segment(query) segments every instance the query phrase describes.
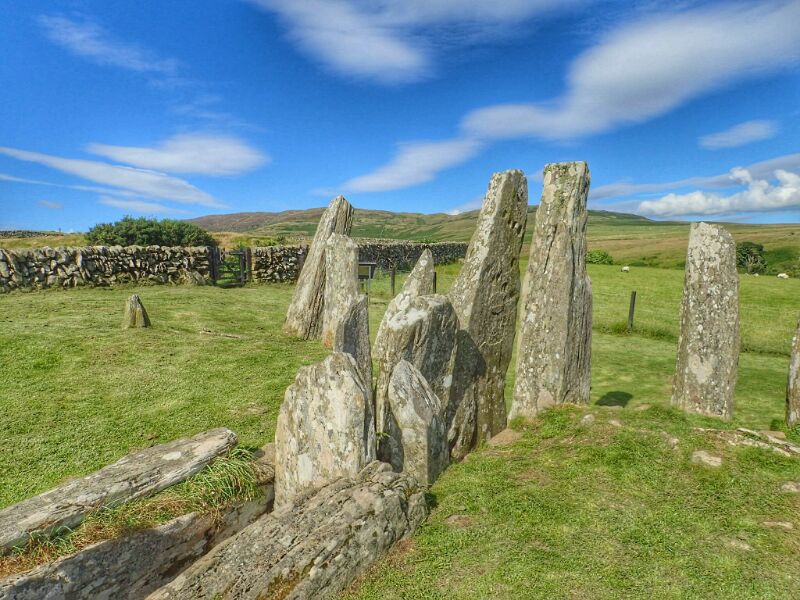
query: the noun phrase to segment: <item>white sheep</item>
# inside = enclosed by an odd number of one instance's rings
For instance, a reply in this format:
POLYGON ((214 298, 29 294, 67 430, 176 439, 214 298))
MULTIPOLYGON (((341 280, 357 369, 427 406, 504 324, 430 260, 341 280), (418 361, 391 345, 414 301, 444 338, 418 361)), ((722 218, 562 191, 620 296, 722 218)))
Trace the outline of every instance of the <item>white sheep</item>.
POLYGON ((778 278, 783 279, 789 279, 789 275, 786 273, 779 273, 777 276, 778 278))
POLYGON ((630 272, 630 267, 628 266, 623 266, 621 269, 622 272, 626 273, 630 272))

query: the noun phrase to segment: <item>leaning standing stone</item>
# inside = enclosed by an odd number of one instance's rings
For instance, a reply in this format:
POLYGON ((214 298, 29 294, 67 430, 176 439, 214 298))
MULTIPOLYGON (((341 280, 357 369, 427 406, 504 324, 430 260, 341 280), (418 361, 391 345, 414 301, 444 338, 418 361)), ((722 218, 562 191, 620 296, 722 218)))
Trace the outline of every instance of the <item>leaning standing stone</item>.
POLYGON ((303 267, 298 279, 291 304, 288 309, 284 330, 287 334, 306 339, 311 339, 319 336, 322 325, 325 277, 325 243, 332 232, 349 235, 352 222, 353 208, 343 196, 337 196, 322 215, 303 267))
POLYGON ((372 361, 370 348, 369 327, 368 296, 362 294, 352 303, 339 324, 335 333, 332 349, 336 352, 343 352, 351 355, 355 359, 371 400, 372 389, 372 361))
POLYGON ((730 419, 732 415, 739 352, 738 277, 736 266, 735 242, 730 234, 720 226, 703 223, 695 223, 691 226, 686 265, 676 372, 671 402, 689 412, 730 419))
POLYGON ((405 472, 411 475, 422 485, 431 486, 449 463, 449 449, 447 441, 447 432, 440 400, 433 391, 424 376, 409 362, 401 360, 395 367, 391 375, 381 429, 385 435, 381 437, 379 452, 382 460, 390 463, 396 472, 405 472))
POLYGON ((414 268, 406 280, 399 294, 391 300, 385 312, 377 333, 375 343, 376 349, 380 349, 383 344, 387 323, 399 311, 405 309, 414 297, 425 295, 433 293, 434 271, 434 261, 431 251, 426 248, 422 253, 414 268))
POLYGON ((590 280, 586 272, 586 249, 587 199, 590 183, 589 169, 585 161, 546 165, 544 172, 544 184, 542 198, 536 213, 536 222, 522 294, 521 324, 517 355, 514 395, 509 418, 521 417, 534 418, 539 411, 552 405, 566 403, 585 404, 589 403, 591 349, 592 293, 590 280))
POLYGON ((125 304, 123 323, 123 328, 139 328, 150 327, 150 320, 146 310, 137 294, 132 294, 125 304))
POLYGON ((320 487, 340 477, 356 474, 375 458, 375 439, 374 416, 365 384, 354 359, 348 354, 334 351, 323 362, 300 369, 294 383, 287 388, 278 419, 275 441, 275 507, 289 503, 298 493, 320 487))
POLYGON ((459 342, 459 353, 467 353, 458 359, 460 371, 453 378, 461 387, 459 401, 475 408, 475 427, 469 422, 462 423, 454 455, 461 459, 473 446, 506 428, 505 380, 513 349, 517 306, 520 291, 519 254, 525 229, 528 203, 527 180, 521 170, 511 170, 493 175, 461 270, 448 295, 458 316, 465 343, 459 342))
POLYGON ((325 258, 326 263, 322 335, 322 343, 327 347, 332 347, 336 331, 344 319, 346 314, 358 296, 358 246, 352 239, 344 235, 334 233, 327 239, 325 258))
POLYGON ((800 424, 800 321, 798 321, 796 333, 793 340, 791 358, 790 362, 788 383, 786 405, 786 424, 790 429, 800 424))

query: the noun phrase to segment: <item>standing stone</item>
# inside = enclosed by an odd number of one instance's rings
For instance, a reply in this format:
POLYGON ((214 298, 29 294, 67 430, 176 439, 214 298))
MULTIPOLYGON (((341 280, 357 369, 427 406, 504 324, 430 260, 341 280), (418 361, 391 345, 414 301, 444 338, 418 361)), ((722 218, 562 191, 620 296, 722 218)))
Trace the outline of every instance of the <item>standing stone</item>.
POLYGON ((459 339, 458 371, 453 377, 460 387, 458 403, 464 403, 466 420, 458 425, 459 431, 450 433, 456 436, 454 456, 461 459, 473 446, 506 428, 505 380, 513 349, 517 306, 520 291, 519 254, 525 229, 528 202, 527 181, 521 170, 511 170, 493 175, 461 270, 448 295, 458 316, 463 333, 459 339))
POLYGON ((352 222, 353 208, 343 196, 336 196, 322 215, 297 282, 292 301, 288 309, 284 330, 287 334, 304 339, 318 338, 321 330, 324 300, 325 272, 326 267, 325 256, 325 244, 331 233, 349 234, 352 222))
POLYGON ((400 293, 391 300, 386 309, 377 333, 375 343, 376 349, 383 345, 383 339, 386 334, 386 323, 398 312, 406 308, 412 298, 433 293, 434 275, 434 261, 431 251, 426 248, 422 253, 415 266, 404 283, 400 293))
POLYGON ((732 415, 739 351, 738 280, 735 243, 731 235, 720 226, 703 223, 692 223, 690 233, 686 264, 676 371, 671 403, 689 412, 730 419, 732 415))
POLYGON ((372 389, 372 361, 370 348, 369 329, 368 296, 361 294, 350 306, 336 330, 333 343, 333 351, 338 352, 343 352, 351 355, 355 360, 371 401, 372 389))
POLYGON ((793 339, 788 381, 786 404, 786 421, 787 427, 792 428, 800 424, 800 321, 798 321, 796 333, 793 339))
POLYGON ((405 472, 413 476, 421 485, 431 486, 449 463, 449 449, 447 441, 447 432, 441 402, 419 370, 406 360, 401 360, 394 368, 390 379, 381 429, 386 435, 381 437, 379 452, 382 460, 390 463, 396 472, 405 472))
POLYGON ((151 323, 146 310, 137 294, 132 294, 125 304, 123 323, 123 329, 134 328, 141 328, 150 327, 151 323))
POLYGON ((366 386, 355 361, 349 354, 334 352, 321 363, 301 368, 294 383, 287 388, 278 419, 275 441, 275 507, 287 504, 299 493, 322 486, 340 477, 356 474, 375 458, 375 438, 374 417, 366 386))
POLYGON ((523 285, 520 335, 518 345, 514 395, 509 418, 520 417, 533 418, 540 411, 552 405, 565 403, 588 404, 590 388, 592 305, 591 283, 586 271, 586 251, 587 199, 590 183, 589 169, 585 162, 549 164, 544 169, 544 184, 541 202, 536 213, 535 229, 530 251, 529 262, 523 285))
POLYGON ((378 368, 375 398, 376 406, 376 422, 380 428, 385 421, 391 377, 396 365, 402 360, 407 361, 417 369, 429 384, 433 392, 441 401, 445 422, 449 425, 456 410, 451 392, 457 335, 459 327, 457 316, 448 298, 442 295, 428 295, 412 298, 407 306, 396 313, 386 324, 382 347, 376 349, 375 358, 378 368))
POLYGON ((322 343, 327 347, 332 347, 336 331, 344 319, 346 314, 358 296, 358 246, 350 237, 333 232, 326 242, 325 263, 326 261, 322 335, 322 343))

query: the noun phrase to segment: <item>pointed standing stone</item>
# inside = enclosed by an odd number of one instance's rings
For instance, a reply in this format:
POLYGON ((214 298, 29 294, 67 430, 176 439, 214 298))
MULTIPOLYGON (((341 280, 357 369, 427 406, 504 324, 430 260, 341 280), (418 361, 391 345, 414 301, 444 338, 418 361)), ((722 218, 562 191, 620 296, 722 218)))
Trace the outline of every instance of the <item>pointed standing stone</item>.
POLYGON ((376 353, 383 344, 383 339, 386 334, 386 323, 399 311, 407 307, 412 298, 433 293, 434 269, 434 261, 431 251, 426 248, 422 253, 414 268, 405 281, 399 294, 392 299, 388 305, 378 329, 375 341, 376 353))
POLYGON ((335 334, 332 349, 336 352, 343 352, 351 355, 355 360, 367 389, 371 402, 372 390, 372 361, 370 348, 369 329, 368 296, 362 294, 353 302, 340 323, 335 334))
POLYGON ((720 226, 703 223, 692 223, 690 233, 686 264, 676 371, 671 403, 689 412, 730 419, 732 415, 739 353, 739 322, 738 289, 739 281, 736 265, 735 243, 731 235, 720 226))
POLYGON ((366 387, 355 361, 349 354, 334 352, 321 363, 301 368, 294 383, 287 388, 278 419, 275 440, 275 507, 283 506, 299 493, 323 486, 340 477, 355 475, 371 461, 375 459, 376 444, 373 412, 366 387))
POLYGON ((458 425, 460 431, 450 433, 457 438, 454 457, 461 458, 478 443, 506 428, 506 408, 504 394, 506 374, 513 350, 517 305, 520 289, 519 254, 525 229, 528 202, 527 181, 522 171, 512 170, 493 175, 461 270, 448 295, 458 316, 462 332, 459 342, 459 371, 453 378, 461 386, 459 402, 475 416, 458 425))
POLYGON ((404 359, 394 367, 389 383, 386 408, 381 429, 386 435, 381 439, 383 460, 390 463, 395 471, 409 473, 423 486, 431 486, 449 463, 449 451, 442 404, 420 371, 404 359))
POLYGON ((529 262, 523 285, 520 334, 518 345, 514 395, 509 418, 521 417, 532 418, 540 411, 552 405, 565 403, 588 404, 590 387, 592 293, 590 280, 586 272, 586 249, 587 199, 590 183, 589 169, 585 161, 546 165, 544 172, 544 183, 541 201, 536 213, 535 229, 530 251, 529 262))
POLYGON ((150 327, 151 323, 146 310, 137 294, 134 294, 130 296, 125 305, 122 329, 133 328, 141 328, 150 327))
POLYGON ((324 346, 331 348, 333 344, 335 333, 358 296, 358 246, 352 239, 344 235, 333 233, 326 242, 325 263, 326 261, 322 334, 321 338, 324 346))
POLYGON ((798 321, 796 333, 793 339, 789 372, 786 403, 786 421, 787 427, 792 428, 800 424, 800 321, 798 321))
POLYGON ((288 309, 284 330, 287 334, 304 339, 312 339, 319 337, 322 326, 325 278, 325 244, 331 233, 349 234, 352 222, 353 208, 342 195, 333 199, 321 218, 296 285, 292 301, 288 309))

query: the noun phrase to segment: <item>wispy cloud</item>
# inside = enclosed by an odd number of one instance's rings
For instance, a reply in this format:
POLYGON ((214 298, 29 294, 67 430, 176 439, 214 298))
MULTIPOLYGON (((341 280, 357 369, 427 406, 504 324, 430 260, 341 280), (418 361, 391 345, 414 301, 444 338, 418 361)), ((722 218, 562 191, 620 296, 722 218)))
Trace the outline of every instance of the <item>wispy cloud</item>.
POLYGON ((95 161, 71 159, 0 146, 0 153, 22 161, 37 163, 90 181, 130 191, 146 197, 166 199, 184 203, 215 207, 222 206, 214 197, 184 180, 157 172, 116 165, 95 161))
POLYGON ((480 148, 480 142, 470 139, 454 139, 450 140, 402 144, 390 162, 370 173, 352 179, 344 183, 342 187, 345 191, 360 192, 370 192, 395 190, 430 181, 442 170, 465 161, 476 155, 480 148))
POLYGON ((58 210, 63 209, 63 204, 59 202, 56 202, 48 200, 41 200, 37 202, 37 206, 48 209, 53 210, 58 210))
POLYGON ((159 203, 131 200, 126 200, 110 197, 101 197, 97 203, 121 209, 128 213, 139 214, 188 214, 188 211, 177 209, 159 203))
POLYGON ((137 72, 173 76, 178 72, 179 62, 174 59, 161 57, 153 51, 136 44, 116 39, 98 24, 88 20, 78 21, 62 16, 43 15, 39 18, 39 22, 48 39, 77 55, 102 65, 113 66, 137 72))
POLYGON ((154 147, 132 147, 108 145, 95 143, 87 145, 87 151, 118 162, 142 168, 174 173, 191 173, 215 176, 239 174, 261 166, 270 160, 269 156, 238 138, 230 135, 180 134, 167 139, 154 147))
POLYGON ((685 194, 669 194, 659 199, 643 201, 638 205, 638 211, 645 215, 660 217, 695 215, 722 215, 735 213, 773 211, 800 207, 800 174, 778 169, 774 174, 777 184, 773 186, 768 179, 756 179, 748 169, 737 168, 731 171, 731 176, 738 184, 746 186, 744 190, 727 196, 698 190, 685 194))
POLYGON ((755 142, 769 139, 775 136, 779 130, 776 122, 771 120, 752 120, 734 126, 722 131, 702 136, 698 141, 701 147, 712 150, 739 147, 755 142))
POLYGON ((797 24, 800 20, 800 2, 791 0, 782 2, 763 2, 744 5, 739 3, 720 3, 712 7, 692 10, 676 14, 668 13, 623 26, 611 32, 575 60, 569 69, 566 92, 562 97, 540 104, 502 104, 479 109, 467 115, 461 124, 465 132, 481 138, 505 139, 531 136, 548 139, 569 139, 607 131, 621 125, 642 122, 667 112, 697 96, 723 87, 738 79, 770 72, 795 63, 800 59, 800 38, 797 34, 797 24))

